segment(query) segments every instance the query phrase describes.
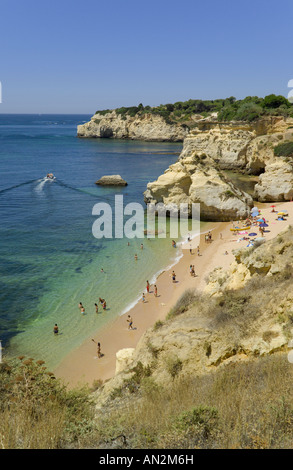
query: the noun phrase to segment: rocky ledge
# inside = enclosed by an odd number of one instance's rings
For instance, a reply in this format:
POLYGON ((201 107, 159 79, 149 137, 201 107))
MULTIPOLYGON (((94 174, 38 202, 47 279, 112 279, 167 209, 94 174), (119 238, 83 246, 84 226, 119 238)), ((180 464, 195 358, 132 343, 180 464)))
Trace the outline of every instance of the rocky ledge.
POLYGON ((95 114, 89 122, 78 126, 77 131, 78 137, 85 138, 102 138, 125 139, 149 141, 166 141, 175 142, 182 141, 188 133, 189 129, 186 125, 178 123, 168 124, 162 116, 150 114, 138 115, 133 117, 129 116, 121 116, 114 110, 104 114, 95 114))
POLYGON ((245 173, 259 175, 259 180, 255 187, 254 199, 261 201, 282 201, 291 200, 293 196, 293 158, 275 154, 275 148, 284 143, 293 142, 293 119, 279 116, 263 117, 254 123, 240 122, 219 122, 215 120, 202 119, 197 121, 195 126, 184 140, 183 149, 179 157, 178 162, 171 166, 155 181, 149 183, 144 194, 146 203, 155 202, 170 203, 178 205, 183 202, 192 203, 201 203, 201 220, 219 220, 224 221, 244 217, 248 214, 251 203, 251 197, 247 194, 240 191, 226 178, 221 174, 221 170, 233 170, 245 173))
POLYGON ((180 204, 187 203, 190 217, 192 209, 192 204, 200 203, 200 219, 211 221, 223 221, 234 220, 247 217, 253 204, 251 196, 237 188, 232 182, 227 179, 219 169, 212 158, 204 154, 199 155, 194 152, 192 154, 180 159, 178 162, 170 166, 156 181, 148 183, 147 188, 144 194, 144 199, 147 204, 153 204, 162 203, 167 206, 177 206, 180 211, 180 204))

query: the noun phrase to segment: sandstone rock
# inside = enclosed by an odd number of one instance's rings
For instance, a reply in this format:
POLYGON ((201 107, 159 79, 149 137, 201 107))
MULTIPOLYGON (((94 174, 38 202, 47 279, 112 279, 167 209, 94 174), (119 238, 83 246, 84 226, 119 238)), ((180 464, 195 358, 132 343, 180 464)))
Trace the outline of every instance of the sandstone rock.
POLYGON ((190 216, 191 214, 192 203, 200 203, 200 219, 204 220, 225 221, 247 217, 253 204, 252 198, 247 194, 237 189, 232 182, 225 178, 223 174, 217 169, 213 160, 205 155, 199 155, 194 154, 180 158, 178 162, 172 165, 155 181, 148 184, 144 196, 145 202, 155 204, 162 203, 168 207, 174 205, 180 209, 180 204, 187 203, 190 216))
POLYGON ((183 158, 193 152, 198 153, 205 153, 220 165, 218 166, 223 169, 235 169, 244 168, 246 164, 245 152, 248 145, 255 136, 255 132, 251 128, 251 126, 243 124, 242 126, 229 123, 226 124, 210 121, 203 123, 203 121, 199 121, 196 128, 191 131, 184 141, 184 146, 180 158, 183 158))
POLYGON ((97 181, 96 182, 97 185, 108 186, 126 186, 128 183, 119 175, 106 175, 102 177, 97 181))
POLYGON ((132 360, 135 349, 133 348, 126 348, 119 350, 116 354, 116 369, 115 374, 117 374, 124 370, 128 367, 132 360))
POLYGON ((275 162, 267 165, 264 173, 260 175, 259 181, 255 186, 255 194, 258 200, 264 202, 287 201, 293 199, 293 167, 292 163, 288 163, 279 157, 275 162))
POLYGON ((123 117, 114 110, 105 114, 95 114, 89 122, 78 126, 77 131, 78 137, 110 138, 152 141, 168 141, 175 142, 182 141, 189 131, 188 127, 180 124, 168 124, 162 116, 150 114, 137 115, 133 117, 127 115, 123 117))

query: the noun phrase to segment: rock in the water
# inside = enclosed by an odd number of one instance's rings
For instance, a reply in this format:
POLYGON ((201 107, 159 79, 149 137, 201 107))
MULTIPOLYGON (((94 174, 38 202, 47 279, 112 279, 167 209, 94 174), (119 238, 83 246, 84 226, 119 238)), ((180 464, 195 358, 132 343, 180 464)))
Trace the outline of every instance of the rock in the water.
POLYGON ((112 186, 126 186, 128 183, 119 175, 106 175, 102 177, 97 181, 96 182, 97 185, 112 186))

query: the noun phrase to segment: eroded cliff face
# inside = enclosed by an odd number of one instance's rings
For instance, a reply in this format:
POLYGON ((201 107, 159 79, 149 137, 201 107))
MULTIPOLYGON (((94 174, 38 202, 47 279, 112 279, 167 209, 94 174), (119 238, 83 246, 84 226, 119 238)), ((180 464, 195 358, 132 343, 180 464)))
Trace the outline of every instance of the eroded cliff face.
POLYGON ((167 141, 174 142, 183 141, 189 131, 187 125, 177 124, 168 124, 161 116, 150 114, 138 115, 131 117, 127 115, 123 117, 114 110, 106 114, 95 114, 89 122, 78 126, 77 133, 78 137, 97 138, 106 138, 125 139, 151 141, 167 141))
POLYGON ((162 203, 168 207, 176 206, 180 211, 180 204, 188 204, 189 216, 192 214, 192 204, 200 204, 200 219, 212 221, 225 221, 248 217, 250 210, 253 205, 253 199, 247 194, 235 187, 233 183, 227 179, 217 167, 213 159, 204 154, 199 155, 194 152, 182 158, 176 163, 172 165, 155 181, 147 184, 147 189, 144 194, 144 199, 147 204, 153 204, 162 203))
POLYGON ((274 117, 265 117, 253 123, 237 122, 224 123, 215 121, 201 120, 197 122, 184 141, 184 146, 180 158, 183 158, 193 152, 204 152, 219 164, 220 169, 241 170, 249 173, 258 174, 263 172, 267 164, 275 160, 274 154, 273 150, 274 146, 285 140, 293 140, 293 119, 286 119, 276 116, 274 117))
POLYGON ((251 203, 250 197, 246 193, 238 194, 227 180, 223 183, 220 170, 235 170, 250 174, 261 175, 255 189, 255 199, 262 201, 285 201, 293 198, 293 176, 292 163, 286 158, 274 156, 274 147, 285 141, 293 141, 293 119, 285 119, 281 117, 266 117, 254 123, 237 122, 225 123, 204 119, 198 120, 195 126, 184 140, 183 149, 176 164, 171 166, 155 181, 148 184, 145 194, 145 202, 177 203, 186 202, 199 202, 201 206, 202 220, 230 220, 248 215, 248 210, 251 203), (197 163, 202 156, 206 157, 205 162, 197 163))

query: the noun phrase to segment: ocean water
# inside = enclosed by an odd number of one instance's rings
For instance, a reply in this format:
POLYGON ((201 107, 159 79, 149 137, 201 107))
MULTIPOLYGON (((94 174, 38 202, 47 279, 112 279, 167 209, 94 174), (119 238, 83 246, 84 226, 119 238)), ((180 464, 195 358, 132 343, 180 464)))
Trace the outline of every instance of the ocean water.
MULTIPOLYGON (((37 359, 44 359, 50 368, 55 368, 65 355, 82 343, 87 338, 97 332, 100 327, 112 321, 140 299, 148 279, 151 283, 161 269, 172 265, 178 256, 178 251, 171 246, 170 238, 140 239, 129 240, 125 238, 97 239, 92 235, 92 226, 97 217, 92 214, 93 206, 98 202, 107 202, 114 209, 115 195, 123 195, 125 205, 132 201, 143 204, 143 193, 148 182, 154 180, 171 164, 176 161, 183 145, 179 143, 151 143, 102 139, 80 139, 76 137, 77 125, 89 120, 91 116, 79 115, 2 115, 0 117, 0 240, 0 338, 5 353, 9 356, 25 355, 37 359), (98 187, 94 182, 105 174, 119 174, 128 182, 128 186, 121 188, 98 187), (96 315, 94 303, 98 303, 99 296, 107 300, 107 310, 103 311, 100 305, 96 315), (55 181, 44 181, 44 176, 51 171, 56 177, 55 181), (78 305, 81 300, 85 308, 85 315, 81 315, 78 305), (57 322, 61 334, 54 336, 53 327, 57 322), (137 252, 138 260, 133 259, 137 252)), ((168 223, 165 231, 171 230, 168 223)))

